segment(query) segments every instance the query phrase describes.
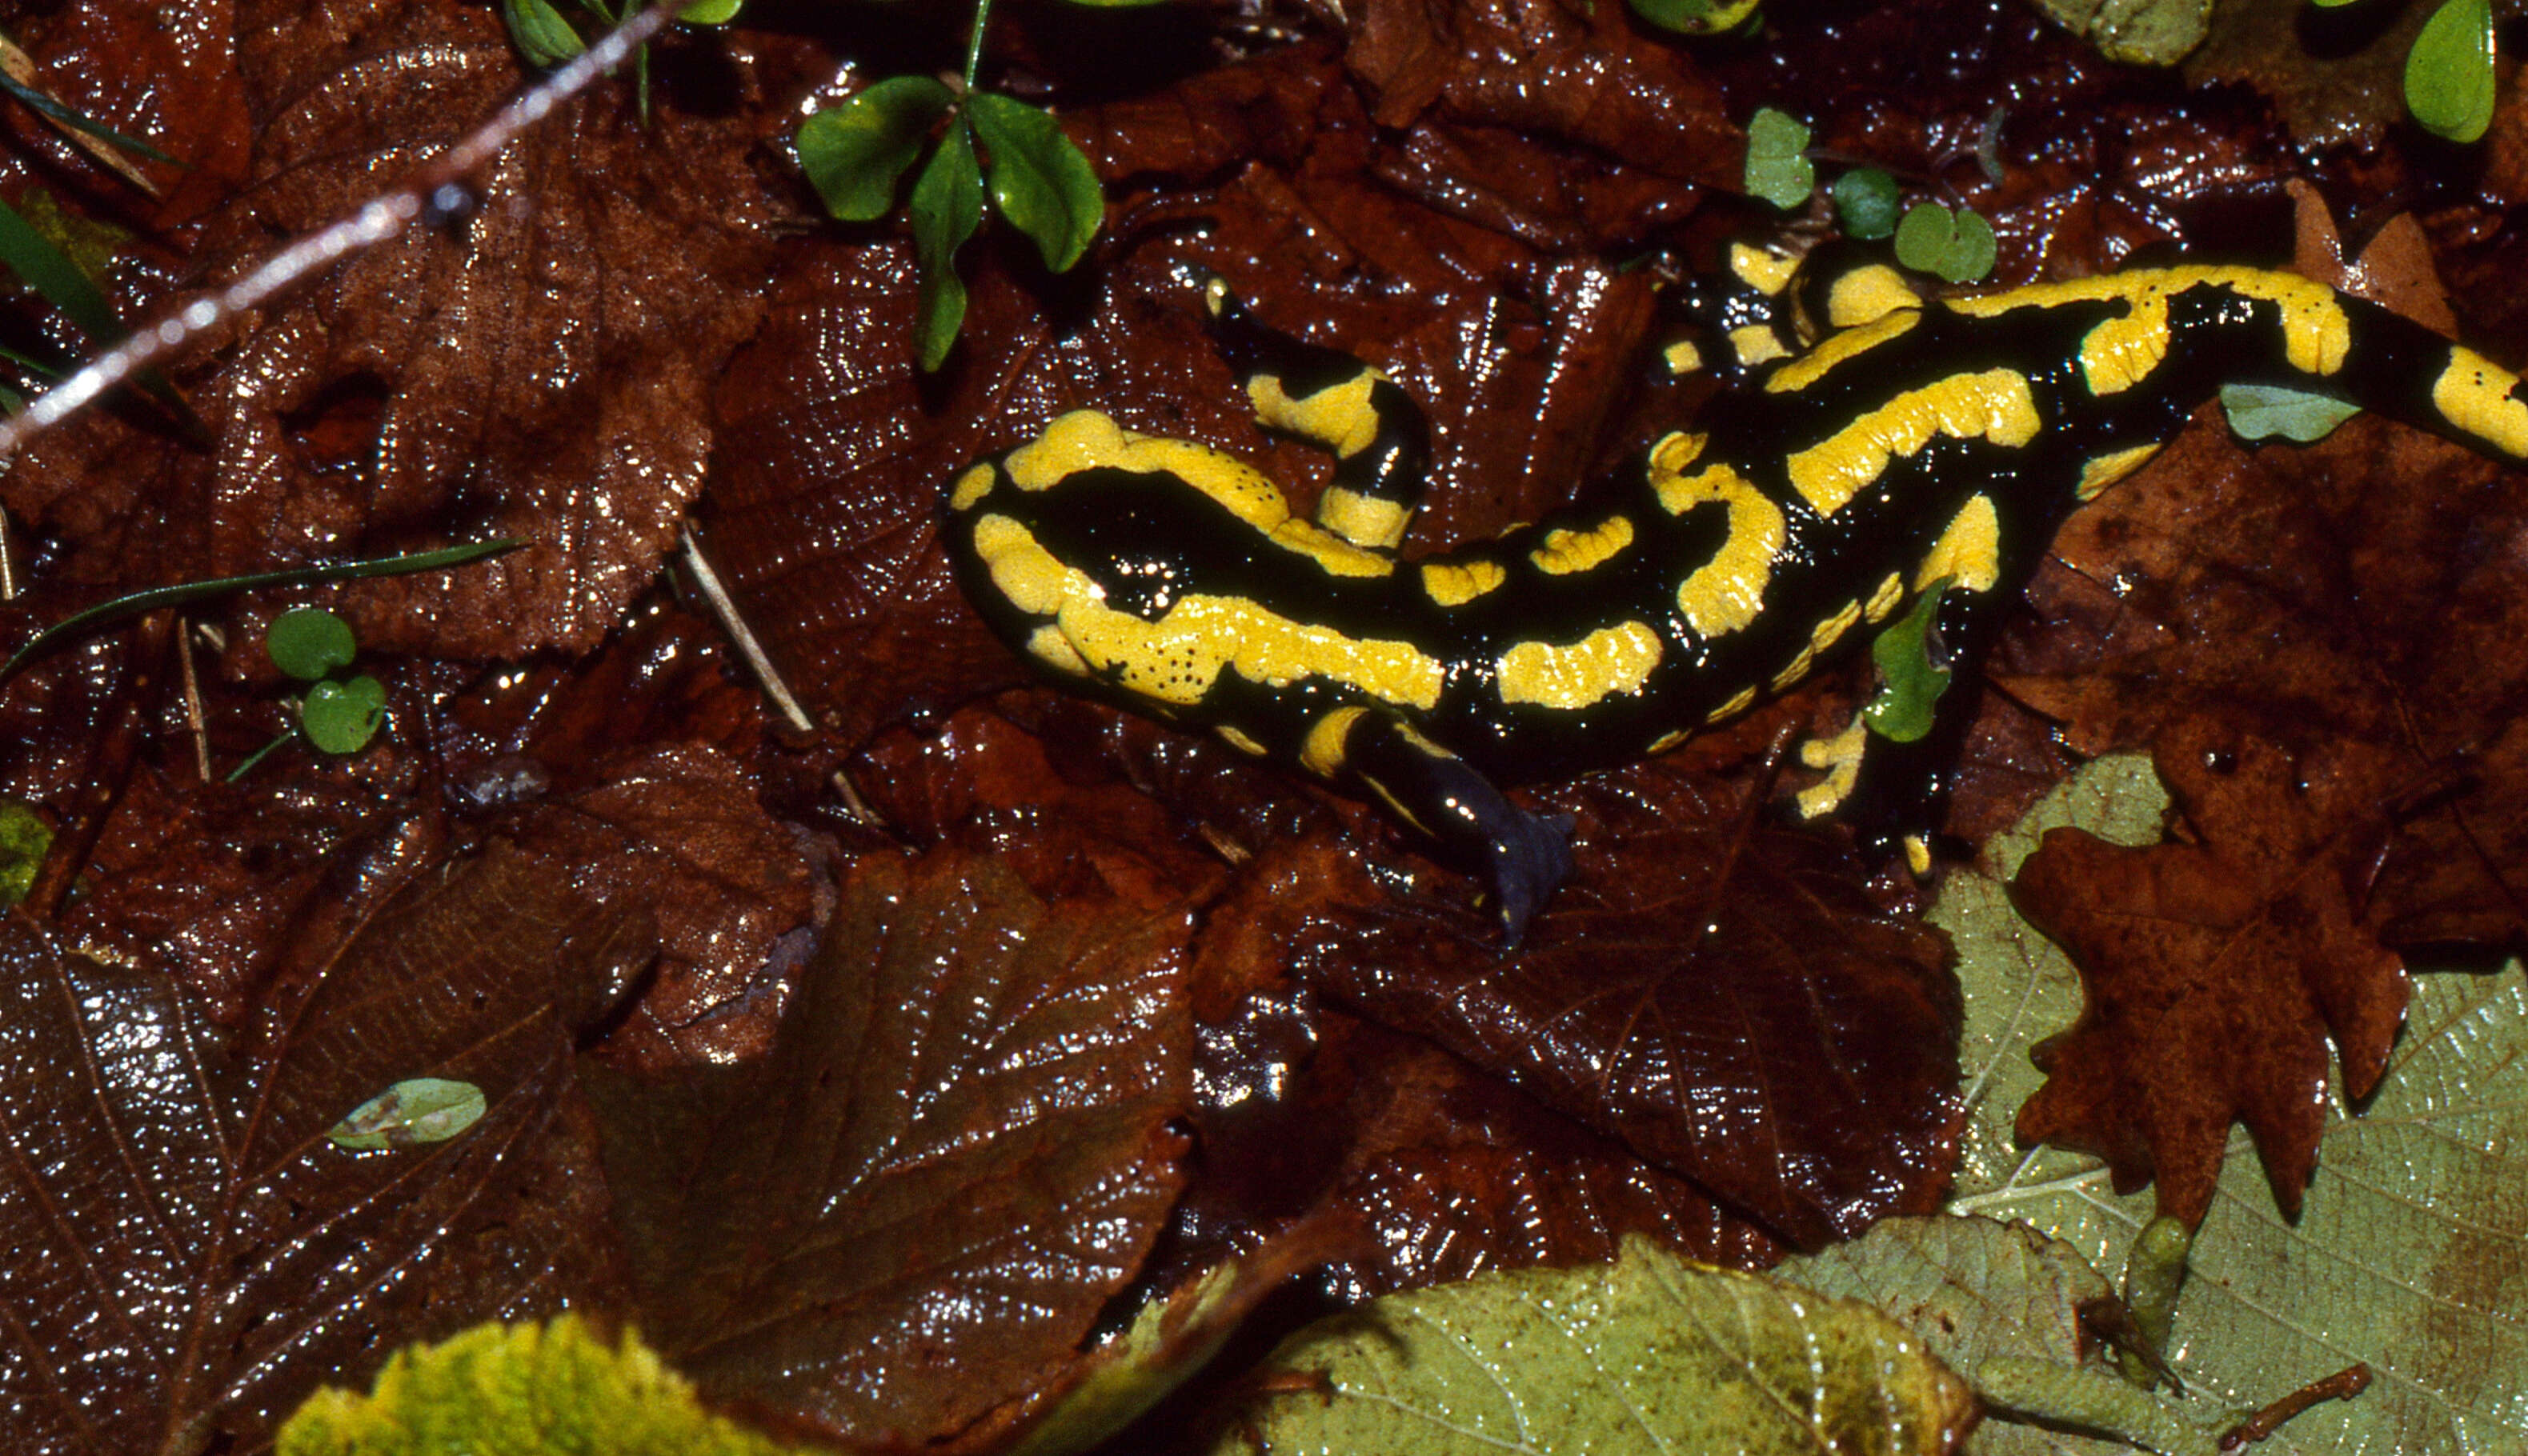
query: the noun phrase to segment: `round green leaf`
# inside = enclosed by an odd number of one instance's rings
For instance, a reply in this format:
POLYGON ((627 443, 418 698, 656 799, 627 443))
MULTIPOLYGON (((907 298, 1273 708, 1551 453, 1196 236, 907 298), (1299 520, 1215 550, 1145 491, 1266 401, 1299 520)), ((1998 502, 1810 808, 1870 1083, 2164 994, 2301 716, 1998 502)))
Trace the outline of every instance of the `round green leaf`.
POLYGON ((1772 108, 1761 108, 1752 118, 1748 127, 1749 148, 1744 180, 1748 192, 1786 210, 1804 204, 1816 186, 1814 165, 1802 154, 1810 141, 1810 128, 1793 118, 1772 108))
POLYGON ((914 162, 930 128, 954 101, 947 86, 927 77, 889 78, 860 91, 840 105, 816 112, 802 124, 795 143, 802 168, 832 215, 841 221, 868 222, 885 215, 891 207, 898 178, 914 162))
POLYGON ((953 270, 956 251, 980 224, 984 190, 973 143, 965 125, 952 126, 915 184, 911 210, 919 269, 917 349, 921 369, 935 371, 944 361, 960 330, 967 302, 965 288, 953 270))
POLYGON ((2406 102, 2418 125, 2452 141, 2472 142, 2483 136, 2492 117, 2495 89, 2495 32, 2489 0, 2446 0, 2425 25, 2408 54, 2404 78, 2406 102))
POLYGON ((353 630, 340 617, 323 608, 297 607, 285 612, 271 623, 267 636, 267 652, 276 666, 293 678, 312 683, 351 663, 357 648, 353 630))
POLYGON ((1833 185, 1832 196, 1842 233, 1852 238, 1870 240, 1888 237, 1894 233, 1898 216, 1899 187, 1890 174, 1876 168, 1862 168, 1844 173, 1833 185))
POLYGON ((1894 250, 1899 264, 1919 272, 1935 273, 1956 242, 1956 218, 1947 208, 1936 203, 1921 203, 1907 211, 1894 233, 1894 250))
POLYGON ((967 101, 966 116, 988 160, 986 173, 994 205, 1005 218, 1037 243, 1047 268, 1060 273, 1075 265, 1102 222, 1103 202, 1099 182, 1086 158, 1046 112, 993 92, 974 92, 967 101))
POLYGON ((1962 284, 1981 279, 1989 274, 1997 258, 1997 239, 1989 222, 1971 209, 1961 209, 1956 216, 1955 236, 1949 259, 1950 267, 1939 275, 1950 284, 1962 284))
POLYGON ((355 1109, 325 1134, 337 1146, 355 1151, 371 1151, 442 1142, 457 1135, 483 1118, 487 1105, 483 1091, 472 1082, 425 1077, 399 1081, 355 1109))
POLYGON ((1748 21, 1758 10, 1762 0, 1629 0, 1631 9, 1645 20, 1663 28, 1687 34, 1711 34, 1732 29, 1748 21))
POLYGON ((586 43, 548 0, 501 0, 501 12, 514 44, 528 64, 540 68, 553 67, 583 52, 586 43))
POLYGON ((678 12, 677 19, 680 23, 699 25, 718 26, 727 24, 735 18, 742 8, 744 0, 695 0, 678 12))
POLYGON ((345 680, 331 680, 315 683, 301 703, 301 727, 310 743, 323 753, 340 754, 357 752, 369 743, 383 722, 385 691, 377 679, 365 675, 345 680))
POLYGON ((2280 437, 2303 443, 2321 439, 2360 410, 2356 407, 2327 396, 2285 388, 2253 385, 2224 385, 2219 395, 2233 431, 2245 441, 2280 437))

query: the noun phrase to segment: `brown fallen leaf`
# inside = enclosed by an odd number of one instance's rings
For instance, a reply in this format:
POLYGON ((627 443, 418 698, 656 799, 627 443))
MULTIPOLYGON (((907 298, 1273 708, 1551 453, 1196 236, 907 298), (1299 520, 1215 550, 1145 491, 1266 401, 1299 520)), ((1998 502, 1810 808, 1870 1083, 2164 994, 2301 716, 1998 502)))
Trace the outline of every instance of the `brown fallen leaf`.
POLYGON ((2410 991, 2401 960, 2361 923, 2348 889, 2366 878, 2390 830, 2379 791, 2361 755, 2332 762, 2321 751, 2296 755, 2268 741, 2231 741, 2200 720, 2161 744, 2157 764, 2194 840, 2130 849, 2070 829, 2052 831, 2011 883, 2011 902, 2081 967, 2086 998, 2080 1021, 2038 1050, 2048 1082, 2019 1113, 2020 1137, 2086 1150, 2107 1160, 2123 1192, 2156 1176, 2161 1210, 2194 1223, 2208 1208, 2232 1121, 2242 1121, 2255 1139, 2279 1205, 2291 1216, 2310 1175, 2327 1100, 2330 1040, 2350 1100, 2368 1096, 2383 1072, 2410 991))
MULTIPOLYGON (((776 202, 749 159, 757 124, 671 111, 643 129, 624 89, 602 85, 531 131, 474 182, 481 197, 532 199, 532 205, 487 207, 456 230, 419 229, 343 264, 311 289, 240 322, 217 353, 174 370, 216 439, 207 452, 156 426, 97 410, 44 436, 11 463, 0 499, 72 546, 59 571, 101 592, 506 536, 529 548, 467 570, 361 583, 342 594, 364 648, 484 656, 596 642, 648 584, 703 480, 709 386, 728 352, 752 330, 776 202)), ((162 84, 186 97, 202 90, 196 70, 231 68, 256 137, 250 180, 203 222, 185 259, 186 280, 215 286, 260 262, 276 239, 328 223, 497 106, 522 74, 497 12, 416 0, 351 11, 244 0, 225 33, 204 35, 179 53, 135 53, 179 68, 162 84)))
POLYGON ((941 851, 916 862, 878 854, 854 864, 824 949, 807 969, 768 1055, 751 1065, 640 1078, 591 1067, 587 1078, 605 1129, 606 1165, 641 1291, 636 1309, 645 1336, 716 1401, 742 1400, 797 1426, 860 1443, 915 1444, 951 1436, 1030 1393, 1073 1361, 1106 1303, 1134 1276, 1182 1185, 1187 1053, 1181 958, 1188 918, 1123 904, 1045 906, 994 860, 941 851))
POLYGON ((89 960, 17 916, 0 923, 0 1139, 10 1151, 0 1177, 0 1311, 14 1335, 0 1351, 0 1399, 19 1449, 169 1451, 262 1444, 296 1402, 328 1379, 362 1378, 396 1344, 446 1336, 482 1320, 532 1317, 608 1294, 618 1279, 592 1145, 582 1139, 568 1102, 570 1029, 644 944, 635 917, 595 908, 550 869, 497 846, 488 856, 403 889, 348 930, 291 950, 294 974, 241 1035, 213 1028, 194 1000, 161 973, 89 960), (340 1118, 399 1080, 428 1075, 474 1083, 488 1106, 483 1118, 449 1141, 371 1154, 342 1151, 325 1137, 340 1118))

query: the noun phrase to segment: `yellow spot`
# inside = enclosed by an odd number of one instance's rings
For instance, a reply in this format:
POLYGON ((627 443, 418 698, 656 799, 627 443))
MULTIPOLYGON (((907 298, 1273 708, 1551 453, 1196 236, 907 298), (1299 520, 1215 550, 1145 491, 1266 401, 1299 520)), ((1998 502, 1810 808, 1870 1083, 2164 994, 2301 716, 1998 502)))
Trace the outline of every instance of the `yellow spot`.
POLYGON ((1316 513, 1320 524, 1340 538, 1354 546, 1375 550, 1390 550, 1401 543, 1410 522, 1411 510, 1395 501, 1364 494, 1337 486, 1322 493, 1316 513))
POLYGON ((1425 593, 1438 604, 1448 608, 1462 605, 1500 587, 1506 578, 1505 570, 1496 562, 1478 557, 1458 562, 1437 561, 1425 563, 1420 567, 1425 593))
POLYGON ((1413 829, 1426 835, 1431 832, 1421 819, 1395 795, 1383 782, 1364 773, 1357 773, 1353 775, 1359 783, 1367 786, 1397 819, 1413 829))
POLYGON ((1069 675, 1085 676, 1089 666, 1056 626, 1047 625, 1036 628, 1030 635, 1027 644, 1029 653, 1054 669, 1069 675))
POLYGON ((1867 725, 1857 717, 1844 732, 1831 739, 1811 739, 1802 745, 1801 761, 1812 768, 1828 770, 1824 781, 1797 793, 1795 800, 1802 818, 1815 818, 1831 811, 1840 805, 1855 786, 1866 747, 1867 725))
POLYGON ((1918 878, 1927 876, 1931 868, 1930 845, 1922 835, 1907 835, 1901 840, 1910 872, 1918 878))
POLYGON ((1651 467, 1654 473, 1680 474, 1700 456, 1708 444, 1708 437, 1701 433, 1678 431, 1662 437, 1652 448, 1650 455, 1651 467))
POLYGON ((1638 692, 1661 656, 1661 643, 1657 633, 1646 623, 1629 621, 1594 632, 1576 644, 1521 643, 1504 651, 1499 663, 1500 694, 1505 703, 1530 702, 1560 709, 1582 709, 1615 695, 1638 692))
POLYGON ((1900 310, 1920 310, 1921 298, 1896 271, 1883 264, 1873 263, 1848 272, 1837 278, 1829 288, 1826 306, 1829 326, 1841 330, 1868 324, 1900 310))
POLYGON ((1650 754, 1661 754, 1684 742, 1690 735, 1686 730, 1678 729, 1664 734, 1648 746, 1646 753, 1650 754))
POLYGON ((2076 488, 2078 500, 2087 501, 2132 474, 2158 452, 2161 446, 2155 442, 2093 457, 2084 464, 2076 488))
POLYGON ((1218 736, 1235 748, 1251 755, 1264 756, 1268 753, 1263 745, 1248 735, 1231 725, 1222 724, 1215 729, 1218 736))
POLYGON ((1207 312, 1215 318, 1223 313, 1229 301, 1230 295, 1227 282, 1216 275, 1206 278, 1203 286, 1203 302, 1207 312))
POLYGON ((2340 369, 2349 345, 2349 325, 2333 288, 2293 275, 2247 268, 2189 266, 2163 270, 2145 270, 2024 287, 1975 298, 1951 300, 1947 306, 1962 314, 1985 318, 2025 307, 2050 307, 2069 302, 2123 300, 2131 306, 2126 316, 2101 322, 2082 341, 2080 360, 2088 389, 2095 396, 2119 392, 2148 378, 2166 356, 2169 347, 2168 299, 2189 288, 2208 285, 2282 307, 2287 361, 2307 376, 2331 376, 2340 369))
POLYGON ((1849 602, 1835 614, 1817 623, 1813 630, 1812 649, 1820 653, 1830 648, 1859 620, 1863 608, 1857 600, 1849 602))
POLYGON ((1964 439, 1981 438, 2011 448, 2027 444, 2041 426, 2027 378, 2015 370, 1996 368, 1978 373, 1954 376, 1904 393, 1849 425, 1823 442, 1793 454, 1785 463, 1792 486, 1820 513, 1830 515, 1879 477, 1895 456, 1916 454, 1936 436, 1964 439))
POLYGON ((1998 517, 1990 497, 1978 494, 1968 501, 1944 529, 1916 572, 1914 590, 1923 590, 1943 577, 1951 578, 1954 589, 1977 593, 1989 591, 1998 580, 1998 517))
POLYGON ((1799 258, 1741 242, 1733 242, 1729 250, 1727 265, 1732 274, 1762 293, 1768 295, 1777 294, 1788 286, 1798 269, 1799 258))
POLYGON ((1902 601, 1905 597, 1902 574, 1890 573, 1873 593, 1864 609, 1864 618, 1873 624, 1888 616, 1902 601))
POLYGON ((996 474, 994 467, 986 463, 973 466, 959 478, 950 495, 949 504, 952 510, 963 511, 969 509, 988 494, 994 482, 996 474))
POLYGON ((1662 352, 1663 361, 1672 377, 1681 377, 1701 370, 1704 366, 1701 350, 1692 340, 1680 339, 1666 345, 1662 352))
POLYGON ((1680 585, 1677 596, 1679 609, 1695 632, 1706 640, 1745 628, 1761 614, 1773 561, 1786 541, 1786 524, 1780 508, 1730 467, 1717 464, 1690 477, 1677 478, 1661 474, 1654 457, 1654 485, 1663 508, 1680 515, 1706 501, 1720 500, 1727 512, 1727 533, 1718 550, 1680 585))
POLYGON ((1386 380, 1378 371, 1364 367, 1347 380, 1294 399, 1288 394, 1278 377, 1258 374, 1246 386, 1256 417, 1265 425, 1321 444, 1342 458, 1366 450, 1375 441, 1381 420, 1369 402, 1373 386, 1386 380))
POLYGON ((1744 688, 1707 715, 1707 724, 1716 723, 1744 711, 1753 703, 1756 695, 1754 688, 1744 688))
POLYGON ((1752 368, 1784 356, 1790 352, 1773 329, 1766 325, 1751 324, 1731 330, 1727 336, 1732 351, 1741 367, 1752 368))
POLYGON ((1407 642, 1351 638, 1328 628, 1290 620, 1242 598, 1191 595, 1179 598, 1157 623, 1105 605, 1103 590, 1089 576, 1054 558, 1017 520, 988 514, 974 524, 975 548, 998 590, 1016 608, 1051 619, 1091 672, 1135 695, 1167 704, 1198 703, 1225 668, 1277 690, 1313 677, 1342 683, 1385 701, 1427 707, 1437 702, 1444 676, 1442 665, 1407 642))
POLYGON ((2453 345, 2449 362, 2433 386, 2432 404, 2452 426, 2515 458, 2528 456, 2528 405, 2510 397, 2509 390, 2520 382, 2517 377, 2470 349, 2453 345))
POLYGON ((1530 553, 1530 559, 1548 575, 1570 575, 1587 571, 1617 555, 1634 541, 1634 530, 1627 516, 1613 514, 1598 526, 1583 531, 1555 530, 1549 532, 1542 546, 1530 553))
POLYGON ((1342 771, 1347 760, 1345 745, 1353 724, 1368 712, 1366 708, 1354 706, 1338 709, 1326 714, 1310 727, 1301 745, 1300 763, 1307 771, 1320 777, 1331 779, 1342 771))
POLYGON ((1388 557, 1360 547, 1309 522, 1290 517, 1267 533, 1274 544, 1314 560, 1328 575, 1351 577, 1382 577, 1395 571, 1395 563, 1388 557))
POLYGON ((1788 392, 1807 389, 1837 366, 1912 330, 1922 319, 1919 307, 1894 311, 1866 325, 1831 335, 1800 358, 1780 368, 1764 382, 1766 392, 1788 392))

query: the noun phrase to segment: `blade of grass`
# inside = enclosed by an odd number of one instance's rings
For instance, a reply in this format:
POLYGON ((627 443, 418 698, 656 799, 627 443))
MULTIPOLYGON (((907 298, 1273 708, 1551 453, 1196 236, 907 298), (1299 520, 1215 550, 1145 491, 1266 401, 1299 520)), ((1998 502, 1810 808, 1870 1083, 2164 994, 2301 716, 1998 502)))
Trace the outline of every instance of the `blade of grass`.
POLYGON ((503 539, 398 556, 237 576, 152 589, 121 597, 78 612, 46 628, 0 666, 0 680, 8 677, 26 661, 67 639, 153 609, 262 587, 308 584, 336 580, 402 575, 461 565, 518 548, 525 543, 503 539))

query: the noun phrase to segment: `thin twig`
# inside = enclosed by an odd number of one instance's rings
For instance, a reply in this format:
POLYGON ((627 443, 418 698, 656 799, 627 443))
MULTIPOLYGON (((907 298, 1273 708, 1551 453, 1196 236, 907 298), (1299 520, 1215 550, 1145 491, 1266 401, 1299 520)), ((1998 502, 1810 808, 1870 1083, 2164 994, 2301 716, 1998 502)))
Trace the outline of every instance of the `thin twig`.
POLYGON ((815 721, 806 713, 742 615, 690 530, 679 533, 682 557, 701 596, 779 714, 795 730, 803 734, 815 732, 815 721))
POLYGON ((2220 1449, 2229 1453, 2248 1443, 2261 1441, 2275 1433, 2283 1424, 2315 1405, 2329 1399, 2350 1400, 2368 1386, 2373 1375, 2366 1364, 2357 1364, 2306 1385, 2269 1406, 2225 1433, 2220 1440, 2220 1449))
POLYGON ((179 655, 184 705, 200 780, 204 785, 212 781, 204 709, 198 689, 190 624, 180 615, 176 628, 176 650, 179 655))
POLYGON ((214 326, 259 305, 340 260, 394 237, 434 207, 450 212, 463 202, 460 181, 663 28, 686 0, 657 0, 510 102, 489 121, 418 170, 401 184, 369 200, 353 213, 292 242, 244 277, 216 291, 203 294, 132 335, 31 402, 24 412, 0 422, 0 461, 10 457, 18 446, 145 368, 154 366, 214 326))

